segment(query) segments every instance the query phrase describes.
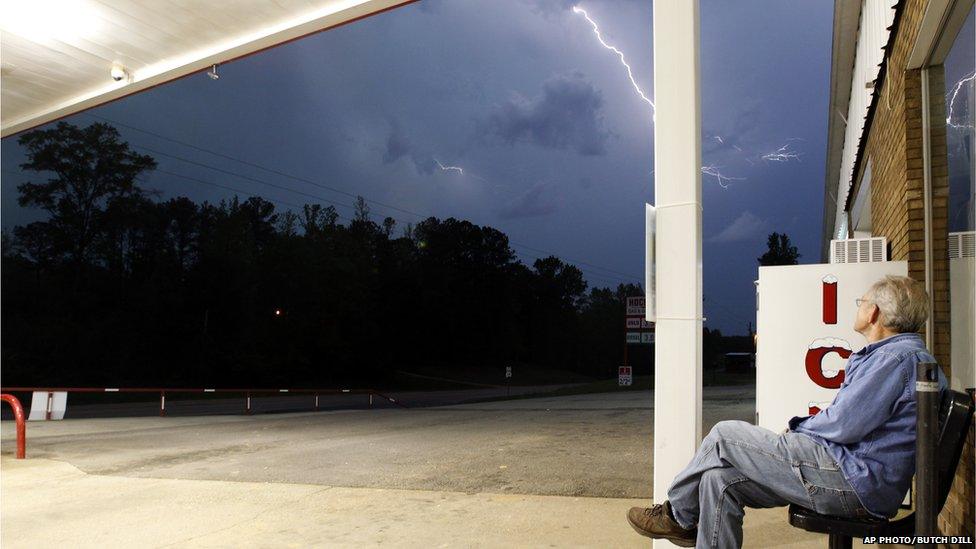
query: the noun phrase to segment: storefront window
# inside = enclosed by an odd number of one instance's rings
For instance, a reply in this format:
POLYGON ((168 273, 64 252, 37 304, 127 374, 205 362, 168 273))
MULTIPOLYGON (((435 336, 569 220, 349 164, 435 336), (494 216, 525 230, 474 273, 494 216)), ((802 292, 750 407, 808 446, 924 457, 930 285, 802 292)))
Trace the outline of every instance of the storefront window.
POLYGON ((974 180, 974 120, 976 92, 976 64, 974 60, 974 17, 972 9, 966 21, 956 38, 944 63, 945 81, 946 145, 949 191, 948 232, 974 231, 974 195, 976 191, 974 180))
MULTIPOLYGON (((941 67, 934 67, 935 81, 942 75, 944 82, 944 89, 932 88, 932 93, 944 92, 945 141, 943 149, 936 133, 940 129, 935 123, 933 110, 933 166, 941 160, 946 172, 933 172, 933 181, 936 186, 948 187, 948 201, 936 199, 932 203, 937 214, 941 207, 946 223, 946 233, 939 232, 939 237, 947 236, 949 316, 950 380, 953 389, 962 390, 976 386, 976 356, 974 312, 974 295, 976 272, 974 253, 974 195, 976 191, 974 158, 974 121, 976 94, 976 77, 974 13, 971 9, 962 27, 953 40, 941 67), (939 159, 936 155, 944 155, 944 159, 939 159)), ((939 289, 936 285, 936 322, 939 314, 939 289)))

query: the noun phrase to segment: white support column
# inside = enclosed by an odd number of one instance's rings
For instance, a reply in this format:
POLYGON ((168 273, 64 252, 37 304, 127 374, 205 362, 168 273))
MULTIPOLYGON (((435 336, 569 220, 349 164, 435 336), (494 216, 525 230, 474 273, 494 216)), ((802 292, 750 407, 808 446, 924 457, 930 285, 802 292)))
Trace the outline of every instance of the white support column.
MULTIPOLYGON (((656 326, 654 416, 654 501, 660 503, 667 499, 667 491, 674 476, 688 464, 701 440, 702 378, 702 289, 700 85, 699 44, 699 0, 655 0, 653 9, 654 89, 656 108, 655 124, 656 288, 656 326)), ((670 547, 670 542, 655 541, 654 547, 670 547)))

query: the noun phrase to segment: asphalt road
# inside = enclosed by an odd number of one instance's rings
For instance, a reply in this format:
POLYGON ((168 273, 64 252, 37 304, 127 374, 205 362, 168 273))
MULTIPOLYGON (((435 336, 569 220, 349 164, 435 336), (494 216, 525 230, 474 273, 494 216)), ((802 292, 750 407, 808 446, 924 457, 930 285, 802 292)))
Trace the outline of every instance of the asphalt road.
MULTIPOLYGON (((388 408, 441 406, 475 401, 545 393, 574 385, 568 384, 501 387, 428 391, 382 391, 370 399, 368 394, 358 393, 321 394, 318 399, 319 411, 378 409, 388 408)), ((134 417, 160 416, 159 393, 130 393, 108 392, 104 393, 87 393, 80 397, 75 393, 69 393, 66 419, 134 417), (140 401, 131 401, 135 397, 140 401)), ((166 396, 166 412, 168 416, 193 416, 243 414, 245 407, 245 392, 226 392, 207 394, 169 391, 166 396)), ((252 393, 251 410, 253 414, 314 411, 315 397, 309 393, 291 393, 286 395, 271 393, 252 393)), ((25 407, 30 407, 31 393, 14 393, 25 407)), ((5 406, 0 409, 2 420, 13 420, 10 408, 5 406)))
MULTIPOLYGON (((65 461, 90 474, 173 479, 222 480, 306 484, 328 486, 486 493, 641 498, 651 497, 653 461, 653 393, 630 391, 410 409, 389 408, 345 411, 199 417, 71 419, 59 422, 33 422, 28 425, 28 456, 65 461)), ((755 387, 705 387, 703 432, 722 419, 753 420, 755 387)), ((3 453, 13 451, 13 423, 3 422, 3 453)))

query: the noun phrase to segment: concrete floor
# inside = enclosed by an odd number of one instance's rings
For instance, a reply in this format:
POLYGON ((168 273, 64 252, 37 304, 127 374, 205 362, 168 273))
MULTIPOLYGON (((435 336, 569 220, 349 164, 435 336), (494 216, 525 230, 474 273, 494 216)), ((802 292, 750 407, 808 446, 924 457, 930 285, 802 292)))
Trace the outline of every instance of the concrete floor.
MULTIPOLYGON (((411 547, 446 546, 634 547, 650 545, 630 529, 623 514, 631 505, 647 505, 651 498, 653 409, 650 392, 629 392, 482 403, 447 407, 196 418, 112 418, 29 423, 27 461, 11 460, 13 425, 3 422, 1 541, 4 547, 161 547, 174 544, 202 547, 256 546, 280 547, 389 545, 411 547)), ((824 547, 826 538, 788 527, 784 509, 748 510, 745 527, 747 547, 824 547)), ((721 419, 751 419, 754 404, 750 388, 707 388, 704 409, 706 429, 721 419)))

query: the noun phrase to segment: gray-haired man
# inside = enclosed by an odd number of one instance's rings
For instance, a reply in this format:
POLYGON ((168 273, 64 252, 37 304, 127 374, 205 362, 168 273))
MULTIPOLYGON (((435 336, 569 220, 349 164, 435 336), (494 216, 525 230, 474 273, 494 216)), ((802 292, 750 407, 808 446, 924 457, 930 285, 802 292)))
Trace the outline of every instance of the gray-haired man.
MULTIPOLYGON (((843 517, 893 517, 910 484, 914 472, 916 405, 913 393, 917 363, 934 361, 917 332, 927 319, 927 294, 919 283, 907 277, 888 276, 872 285, 859 301, 854 327, 869 343, 849 358, 844 381, 831 405, 814 416, 794 417, 782 435, 741 421, 720 421, 707 435, 690 464, 674 480, 668 492, 668 501, 648 508, 630 508, 628 522, 642 535, 669 540, 683 547, 741 547, 744 507, 767 508, 795 503, 820 513, 843 517)), ((939 372, 940 390, 947 390, 946 378, 939 372)))

